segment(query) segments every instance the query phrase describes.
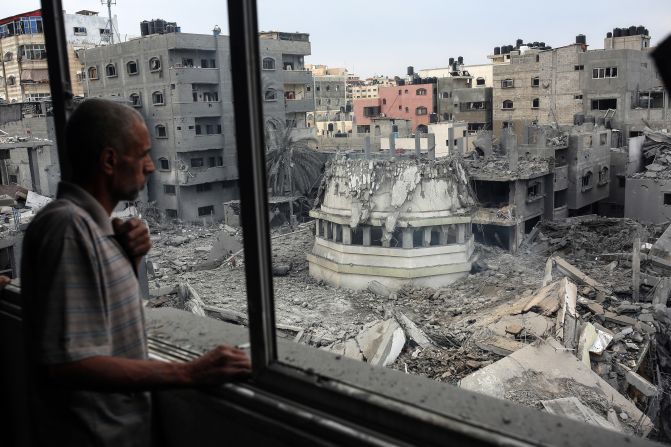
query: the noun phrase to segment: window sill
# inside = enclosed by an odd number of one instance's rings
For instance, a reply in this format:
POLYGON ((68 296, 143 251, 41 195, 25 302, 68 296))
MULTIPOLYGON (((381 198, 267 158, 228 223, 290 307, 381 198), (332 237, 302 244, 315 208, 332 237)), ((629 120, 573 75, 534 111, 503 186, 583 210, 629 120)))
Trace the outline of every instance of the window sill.
POLYGON ((502 108, 499 110, 506 111, 512 111, 516 109, 514 108, 502 108))
POLYGON ((156 106, 163 106, 166 104, 164 103, 154 103, 151 105, 156 106))
POLYGON ((129 73, 131 72, 127 73, 129 77, 130 76, 135 76, 139 74, 139 72, 129 73))
POLYGON ((105 77, 110 78, 116 78, 119 76, 117 75, 108 75, 105 77))

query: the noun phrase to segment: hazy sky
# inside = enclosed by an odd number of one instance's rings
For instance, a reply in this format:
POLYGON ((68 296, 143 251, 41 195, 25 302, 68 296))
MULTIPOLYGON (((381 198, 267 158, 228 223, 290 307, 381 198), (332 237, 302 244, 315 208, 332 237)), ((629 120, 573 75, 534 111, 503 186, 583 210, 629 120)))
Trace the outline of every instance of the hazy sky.
MULTIPOLYGON (((492 0, 469 1, 425 0, 420 2, 391 0, 384 1, 258 0, 259 29, 308 32, 312 45, 312 55, 305 59, 307 63, 343 66, 362 76, 376 74, 403 75, 409 64, 417 69, 446 66, 450 57, 464 56, 466 64, 485 63, 494 46, 514 43, 518 37, 527 41, 542 41, 554 47, 573 42, 577 34, 584 33, 591 48, 602 48, 604 35, 614 27, 642 25, 650 30, 653 46, 671 32, 671 0, 639 0, 635 2, 616 0, 557 0, 552 7, 547 2, 523 0, 510 1, 492 0)), ((139 36, 139 22, 156 18, 177 22, 183 32, 210 33, 215 24, 227 31, 226 2, 221 0, 176 1, 172 0, 118 0, 112 11, 117 14, 121 36, 139 36)), ((39 8, 37 0, 24 0, 20 2, 0 1, 0 18, 39 8)), ((82 9, 96 10, 106 16, 106 7, 93 0, 63 0, 64 9, 70 14, 82 9)))

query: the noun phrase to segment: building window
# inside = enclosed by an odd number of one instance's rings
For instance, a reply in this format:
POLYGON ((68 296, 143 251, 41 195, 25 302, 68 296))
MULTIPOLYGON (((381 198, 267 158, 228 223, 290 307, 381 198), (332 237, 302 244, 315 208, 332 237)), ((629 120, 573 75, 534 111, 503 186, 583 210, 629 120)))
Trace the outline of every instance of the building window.
POLYGON ((514 87, 514 83, 513 79, 509 79, 509 78, 501 81, 501 88, 512 88, 514 87))
POLYGON ((583 71, 584 69, 584 65, 575 65, 574 68, 575 71, 583 71))
POLYGON ((485 84, 485 79, 481 77, 478 77, 476 80, 476 86, 484 86, 485 84))
POLYGON ((182 67, 192 68, 194 67, 194 63, 192 58, 184 58, 183 56, 182 61, 182 67))
POLYGON ((175 219, 178 217, 177 210, 173 209, 165 209, 165 212, 166 218, 175 219))
POLYGON ((533 181, 528 183, 527 188, 527 201, 532 201, 537 199, 541 197, 541 183, 538 181, 533 181))
POLYGON ((211 205, 207 206, 201 207, 198 208, 198 216, 202 217, 205 216, 213 215, 214 213, 214 207, 211 205))
POLYGON ((159 58, 157 57, 153 57, 149 60, 149 64, 150 70, 151 72, 155 72, 161 70, 161 62, 159 58))
POLYGON ((427 115, 428 111, 426 107, 420 106, 421 107, 417 107, 415 111, 416 115, 420 116, 423 115, 427 115))
POLYGON ((502 129, 512 129, 513 127, 513 123, 509 121, 503 121, 502 124, 502 129))
POLYGON ((196 185, 196 192, 200 193, 201 192, 206 192, 211 190, 212 188, 211 183, 202 183, 204 184, 200 184, 196 185))
POLYGON ((617 78, 617 67, 607 67, 603 68, 597 67, 593 69, 593 79, 612 78, 617 78))
POLYGON ((407 107, 405 107, 405 112, 408 113, 409 112, 409 108, 407 107))
POLYGON ((87 71, 88 77, 89 79, 93 80, 97 80, 98 78, 97 67, 95 66, 91 66, 93 67, 89 67, 87 71))
POLYGON ((267 57, 263 59, 262 64, 262 68, 265 70, 275 70, 276 67, 274 58, 267 57))
POLYGON ((600 169, 599 174, 599 179, 598 184, 600 185, 604 185, 608 183, 609 181, 609 169, 607 166, 604 166, 600 169))
POLYGON ((591 110, 602 110, 617 109, 617 98, 608 98, 606 99, 593 99, 591 102, 591 110))
POLYGON ((539 104, 540 102, 539 98, 534 98, 532 101, 532 108, 539 108, 539 104))
POLYGON ((175 185, 163 185, 164 193, 167 194, 173 195, 176 194, 176 189, 175 185))
POLYGON ((105 72, 107 77, 117 77, 117 72, 116 65, 114 64, 107 64, 105 68, 105 72))
POLYGON ((10 184, 18 184, 18 176, 16 175, 9 175, 8 178, 10 184))
POLYGON ((47 58, 46 50, 46 46, 43 44, 32 44, 28 45, 20 45, 18 53, 24 58, 30 60, 43 60, 47 58))
POLYGON ((15 85, 15 76, 12 75, 7 78, 7 84, 8 86, 12 86, 15 85))
POLYGON ((671 205, 671 193, 664 193, 663 199, 664 203, 664 205, 671 205))
POLYGON ((133 107, 141 107, 141 97, 139 93, 132 93, 129 97, 130 100, 133 107))
POLYGON ((164 105, 164 102, 163 93, 159 91, 156 91, 152 93, 152 101, 153 105, 164 105))
POLYGON ((276 90, 272 89, 269 89, 265 91, 264 98, 265 101, 276 101, 277 97, 277 93, 276 90))
POLYGON ((137 61, 130 61, 126 64, 128 76, 129 75, 135 75, 139 73, 137 61))
POLYGON ((600 145, 602 146, 607 144, 607 133, 602 133, 600 134, 599 135, 600 141, 600 145))
POLYGON ((191 158, 190 161, 191 167, 194 168, 203 167, 204 165, 204 159, 201 157, 197 158, 191 158))
POLYGON ((583 95, 574 95, 574 99, 577 100, 581 100, 583 99, 583 95))
POLYGON ((416 95, 419 96, 426 96, 427 94, 427 90, 424 88, 420 88, 416 90, 416 95))
POLYGON ((196 124, 195 127, 195 134, 197 135, 201 135, 202 133, 202 128, 200 124, 196 124))
POLYGON ((537 76, 531 78, 531 86, 534 87, 539 87, 540 83, 540 78, 537 76))
POLYGON ((155 126, 155 134, 157 138, 167 138, 167 130, 165 125, 160 124, 155 126))
POLYGON ((162 170, 170 170, 170 163, 168 159, 163 157, 162 157, 158 159, 159 169, 162 170))
POLYGON ((587 171, 582 177, 581 184, 582 182, 582 191, 585 191, 591 189, 593 185, 593 175, 592 171, 587 171))
POLYGON ((6 63, 7 62, 11 61, 13 57, 13 53, 10 51, 9 51, 5 53, 3 59, 6 63))
POLYGON ((85 27, 78 27, 74 26, 73 29, 74 34, 78 36, 83 36, 87 35, 87 31, 85 27))
POLYGON ((514 107, 513 101, 509 100, 505 100, 502 104, 502 109, 513 109, 514 107))
POLYGON ((387 102, 386 98, 383 98, 382 103, 384 105, 388 104, 387 103, 387 102))

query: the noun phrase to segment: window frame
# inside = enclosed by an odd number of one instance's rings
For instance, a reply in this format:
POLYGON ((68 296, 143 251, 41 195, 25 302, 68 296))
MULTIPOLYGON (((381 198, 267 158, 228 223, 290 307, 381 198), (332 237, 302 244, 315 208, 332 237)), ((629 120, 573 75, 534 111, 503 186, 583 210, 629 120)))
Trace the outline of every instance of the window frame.
MULTIPOLYGON (((368 445, 399 443, 443 446, 447 439, 453 445, 536 445, 557 442, 593 445, 649 445, 645 441, 516 405, 512 403, 389 370, 377 370, 363 363, 339 358, 313 348, 308 353, 313 364, 327 362, 339 371, 345 369, 359 372, 356 384, 290 363, 289 356, 298 357, 309 348, 289 343, 283 359, 278 357, 275 329, 275 318, 271 268, 270 231, 267 215, 263 106, 256 1, 228 0, 228 15, 231 45, 231 64, 238 166, 240 174, 241 221, 245 232, 244 262, 249 318, 249 332, 254 381, 228 384, 207 393, 222 398, 220 403, 251 424, 258 422, 270 430, 329 443, 368 445), (446 411, 433 410, 430 404, 408 400, 406 386, 428 394, 421 400, 450 402, 446 411), (388 387, 381 375, 404 383, 403 387, 388 387)), ((63 129, 73 107, 61 0, 42 0, 42 8, 48 53, 54 56, 49 62, 56 135, 62 179, 71 180, 71 170, 64 158, 63 129)))
POLYGON ((139 74, 139 64, 137 60, 130 60, 126 62, 126 71, 129 76, 134 76, 139 74), (131 71, 130 68, 131 64, 134 64, 135 68, 135 71, 131 71))

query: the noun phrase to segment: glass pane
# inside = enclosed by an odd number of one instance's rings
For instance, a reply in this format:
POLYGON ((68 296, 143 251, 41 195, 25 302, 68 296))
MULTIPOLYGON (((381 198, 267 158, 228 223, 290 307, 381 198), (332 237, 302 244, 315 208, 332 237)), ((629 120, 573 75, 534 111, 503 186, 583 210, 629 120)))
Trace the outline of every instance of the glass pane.
MULTIPOLYGON (((631 417, 650 429, 651 423, 644 414, 651 399, 631 400, 642 383, 655 384, 654 359, 646 354, 651 307, 634 299, 630 260, 637 230, 643 244, 656 242, 665 219, 655 218, 656 227, 646 227, 653 217, 633 207, 630 197, 612 175, 631 175, 626 180, 659 176, 645 171, 626 174, 628 148, 654 144, 643 136, 631 141, 629 131, 640 126, 616 108, 618 95, 629 95, 624 84, 605 84, 601 78, 615 76, 618 57, 633 50, 623 48, 637 38, 636 64, 627 76, 620 63, 618 76, 638 79, 643 69, 650 88, 662 88, 651 67, 644 43, 650 39, 644 32, 606 40, 604 50, 596 38, 587 50, 580 35, 575 41, 529 42, 491 46, 463 41, 451 55, 432 48, 426 26, 442 26, 424 13, 384 14, 385 4, 374 5, 385 20, 361 22, 347 11, 330 11, 329 22, 316 25, 301 14, 287 18, 280 10, 304 11, 304 3, 292 0, 278 5, 260 2, 259 28, 279 30, 260 34, 262 67, 274 276, 278 336, 327 352, 478 391, 554 413, 584 412, 603 425, 620 425, 628 434, 638 430, 631 417), (372 45, 357 35, 359 23, 369 36, 386 36, 372 45), (351 34, 332 31, 342 23, 350 24, 351 34), (645 381, 632 386, 633 375, 623 368, 637 372, 645 381), (620 334, 603 350, 598 341, 620 334), (396 38, 388 30, 407 29, 396 38), (560 364, 558 377, 549 370, 560 364), (414 51, 398 51, 410 44, 414 51)), ((663 213, 662 193, 644 203, 663 213)), ((435 5, 434 17, 454 16, 446 7, 435 5)), ((514 11, 496 7, 495 16, 515 17, 514 11)), ((658 129, 669 127, 662 113, 655 116, 658 129)), ((638 297, 654 292, 643 282, 638 297)))

